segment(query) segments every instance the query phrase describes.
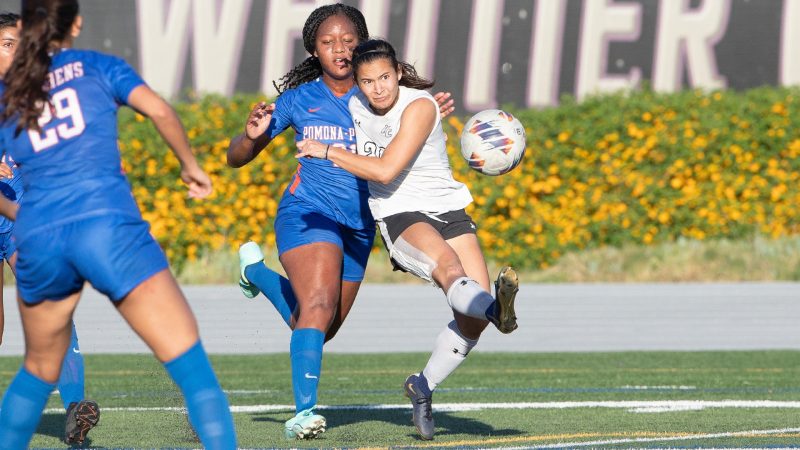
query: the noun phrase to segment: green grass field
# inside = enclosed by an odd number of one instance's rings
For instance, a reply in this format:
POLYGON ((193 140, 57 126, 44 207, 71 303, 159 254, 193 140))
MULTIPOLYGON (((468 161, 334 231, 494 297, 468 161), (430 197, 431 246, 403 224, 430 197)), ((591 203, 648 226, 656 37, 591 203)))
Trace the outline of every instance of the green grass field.
MULTIPOLYGON (((410 421, 410 408, 399 387, 407 374, 424 366, 427 354, 357 355, 328 354, 324 358, 319 400, 326 408, 319 411, 328 418, 329 430, 315 441, 284 441, 281 424, 293 414, 288 355, 213 355, 212 361, 233 408, 241 448, 285 447, 582 447, 745 447, 798 446, 800 434, 800 351, 719 352, 527 353, 474 353, 437 391, 433 399, 437 433, 433 442, 419 440, 410 421)), ((102 406, 101 422, 90 434, 90 447, 199 448, 182 410, 182 399, 160 365, 149 355, 86 355, 87 393, 102 406)), ((65 419, 59 398, 54 394, 32 443, 32 447, 65 448, 59 439, 65 419)), ((22 358, 0 357, 1 387, 4 391, 22 358)))

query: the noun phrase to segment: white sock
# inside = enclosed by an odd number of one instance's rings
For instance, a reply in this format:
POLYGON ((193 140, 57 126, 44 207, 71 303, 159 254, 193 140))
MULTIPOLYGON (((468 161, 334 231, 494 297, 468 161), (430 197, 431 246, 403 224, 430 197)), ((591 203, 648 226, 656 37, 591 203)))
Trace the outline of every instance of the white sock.
POLYGON ((494 304, 495 300, 493 296, 485 290, 475 281, 467 277, 461 277, 454 281, 447 291, 447 299, 449 304, 453 310, 470 317, 486 320, 486 311, 494 304))
POLYGON ((433 351, 429 360, 422 373, 427 380, 431 392, 450 375, 465 359, 470 350, 477 344, 478 339, 469 339, 463 336, 458 327, 455 321, 451 321, 448 325, 437 337, 433 351))

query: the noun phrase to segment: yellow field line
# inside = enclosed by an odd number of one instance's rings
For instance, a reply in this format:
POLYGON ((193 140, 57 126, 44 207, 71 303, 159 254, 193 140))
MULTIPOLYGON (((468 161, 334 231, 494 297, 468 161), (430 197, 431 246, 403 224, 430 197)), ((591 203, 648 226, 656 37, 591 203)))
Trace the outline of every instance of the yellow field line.
MULTIPOLYGON (((702 438, 708 435, 708 433, 670 433, 650 432, 644 431, 642 432, 618 432, 602 433, 598 432, 586 433, 581 433, 521 436, 502 438, 493 438, 477 440, 465 440, 414 445, 408 446, 409 448, 448 447, 477 446, 491 444, 506 444, 549 441, 560 441, 577 439, 602 438, 670 438, 681 437, 690 438, 695 437, 702 438)), ((759 437, 768 437, 795 438, 800 437, 800 433, 765 434, 755 433, 750 434, 736 434, 736 437, 754 438, 759 437)))
POLYGON ((500 438, 493 438, 478 440, 468 440, 424 444, 413 446, 418 448, 449 446, 473 446, 483 444, 502 444, 532 442, 550 441, 552 440, 556 441, 572 439, 597 438, 605 437, 612 438, 616 438, 623 437, 628 438, 651 437, 669 437, 684 436, 688 433, 667 433, 645 432, 619 432, 603 433, 595 432, 589 433, 579 433, 563 434, 518 436, 514 437, 500 438))

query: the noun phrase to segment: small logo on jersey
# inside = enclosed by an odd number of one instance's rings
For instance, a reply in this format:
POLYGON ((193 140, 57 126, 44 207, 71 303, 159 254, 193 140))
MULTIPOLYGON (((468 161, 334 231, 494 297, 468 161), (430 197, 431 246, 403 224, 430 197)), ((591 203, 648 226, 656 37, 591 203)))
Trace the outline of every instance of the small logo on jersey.
POLYGON ((312 375, 309 373, 305 373, 305 378, 310 379, 316 379, 320 378, 318 376, 312 375))
POLYGON ((476 226, 474 222, 470 222, 470 225, 471 229, 475 230, 476 228, 476 226))
POLYGON ((72 349, 73 354, 74 353, 79 354, 81 353, 79 349, 74 347, 72 349))
POLYGON ((317 107, 315 108, 309 108, 306 110, 310 113, 315 113, 321 110, 321 107, 317 107))
POLYGON ((380 134, 385 137, 390 138, 393 136, 393 131, 390 125, 387 124, 381 131, 380 134))

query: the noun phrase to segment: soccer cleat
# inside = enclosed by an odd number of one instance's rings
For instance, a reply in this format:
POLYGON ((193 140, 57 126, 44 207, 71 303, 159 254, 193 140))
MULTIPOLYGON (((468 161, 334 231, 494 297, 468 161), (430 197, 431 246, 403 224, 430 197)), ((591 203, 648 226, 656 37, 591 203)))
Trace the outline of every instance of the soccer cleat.
POLYGON ((411 400, 413 409, 412 416, 412 420, 422 439, 427 440, 432 440, 434 435, 434 420, 432 414, 432 396, 426 396, 418 385, 420 379, 418 375, 412 374, 405 380, 404 387, 405 395, 411 400))
POLYGON ((79 402, 72 402, 67 409, 65 431, 65 442, 68 444, 83 444, 89 431, 99 423, 100 408, 96 402, 88 400, 82 400, 79 402))
POLYGON ((259 245, 252 241, 249 241, 239 247, 240 273, 239 286, 244 295, 248 298, 255 298, 261 291, 245 277, 245 272, 246 267, 256 263, 263 262, 264 256, 259 245))
POLYGON ((314 439, 320 434, 325 432, 326 426, 326 419, 322 416, 314 413, 312 408, 298 412, 296 416, 288 420, 285 424, 284 436, 288 439, 314 439))
POLYGON ((510 267, 504 267, 500 272, 495 283, 495 296, 496 298, 494 312, 489 318, 492 323, 497 327, 499 331, 505 334, 511 333, 518 327, 514 307, 515 296, 518 291, 518 277, 515 271, 510 267))

